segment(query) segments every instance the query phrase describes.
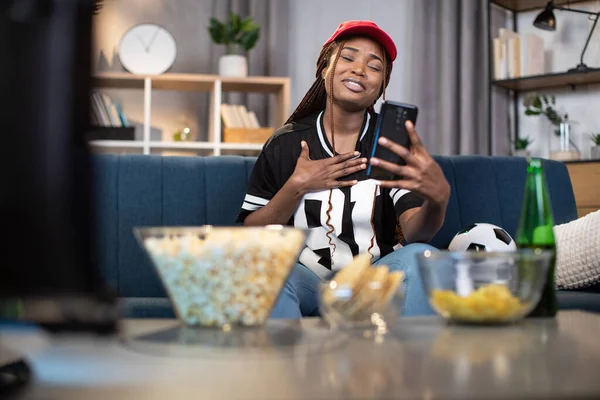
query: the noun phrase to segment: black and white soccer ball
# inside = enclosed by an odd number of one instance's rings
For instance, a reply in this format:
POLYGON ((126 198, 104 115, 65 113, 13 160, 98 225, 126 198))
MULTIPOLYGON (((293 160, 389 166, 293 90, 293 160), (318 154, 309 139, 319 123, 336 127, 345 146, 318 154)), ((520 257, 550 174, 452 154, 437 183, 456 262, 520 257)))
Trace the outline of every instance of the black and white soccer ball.
POLYGON ((457 252, 472 251, 503 252, 516 251, 517 247, 515 242, 511 236, 502 228, 493 224, 485 223, 475 223, 458 232, 454 237, 450 243, 448 249, 457 252))

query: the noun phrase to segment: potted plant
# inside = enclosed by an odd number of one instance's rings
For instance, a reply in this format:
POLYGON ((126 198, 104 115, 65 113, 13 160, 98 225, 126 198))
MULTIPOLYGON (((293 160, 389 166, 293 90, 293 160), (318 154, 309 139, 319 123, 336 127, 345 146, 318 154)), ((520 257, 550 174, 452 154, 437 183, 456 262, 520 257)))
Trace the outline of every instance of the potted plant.
POLYGON ((216 19, 215 17, 211 17, 208 29, 213 43, 226 46, 226 54, 220 57, 219 62, 219 75, 228 76, 245 77, 248 73, 247 59, 244 53, 250 51, 255 45, 260 35, 260 26, 249 16, 243 19, 237 14, 230 11, 228 21, 224 23, 216 19))
POLYGON ((529 157, 530 153, 527 149, 527 148, 533 141, 530 137, 526 137, 524 138, 515 138, 517 139, 513 142, 514 148, 514 155, 516 156, 529 157))
POLYGON ((592 142, 595 144, 591 148, 591 158, 594 159, 600 159, 600 133, 596 133, 591 135, 592 142))
POLYGON ((556 100, 555 96, 549 97, 545 95, 540 96, 538 93, 530 93, 524 97, 525 116, 545 116, 554 128, 554 134, 560 138, 560 150, 556 151, 550 150, 550 158, 560 159, 564 160, 571 159, 578 159, 580 155, 580 151, 570 137, 570 126, 572 121, 569 120, 568 113, 561 115, 556 109, 556 100), (576 149, 571 151, 570 147, 576 149))

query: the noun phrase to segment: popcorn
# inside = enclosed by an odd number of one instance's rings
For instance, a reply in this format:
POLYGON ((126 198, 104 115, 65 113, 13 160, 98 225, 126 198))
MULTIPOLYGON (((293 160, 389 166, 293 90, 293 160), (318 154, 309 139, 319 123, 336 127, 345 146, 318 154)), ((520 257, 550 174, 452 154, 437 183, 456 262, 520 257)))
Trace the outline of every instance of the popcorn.
POLYGON ((231 324, 254 325, 263 323, 267 318, 304 242, 304 236, 302 232, 292 229, 236 228, 213 228, 205 233, 197 234, 168 235, 161 237, 149 237, 144 240, 144 244, 161 277, 179 315, 187 324, 222 327, 231 324))

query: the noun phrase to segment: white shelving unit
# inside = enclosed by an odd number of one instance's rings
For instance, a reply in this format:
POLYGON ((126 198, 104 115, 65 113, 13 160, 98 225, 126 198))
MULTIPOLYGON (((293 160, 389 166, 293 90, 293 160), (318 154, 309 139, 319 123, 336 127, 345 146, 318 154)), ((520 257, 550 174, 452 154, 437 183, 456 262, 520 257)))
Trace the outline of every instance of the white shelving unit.
POLYGON ((271 77, 251 76, 244 78, 223 77, 216 75, 194 74, 182 74, 170 73, 152 77, 146 77, 138 76, 127 73, 104 73, 92 76, 92 85, 96 88, 127 89, 139 89, 144 91, 144 108, 143 139, 134 141, 128 140, 98 140, 89 142, 93 147, 105 149, 141 149, 144 154, 151 154, 153 149, 166 150, 212 150, 213 155, 221 155, 221 150, 261 150, 262 144, 255 143, 235 143, 222 141, 221 107, 223 92, 248 92, 274 94, 276 107, 274 121, 272 126, 277 127, 282 126, 289 115, 290 103, 290 79, 286 77, 271 77), (154 90, 195 91, 209 92, 210 96, 208 129, 209 135, 208 141, 179 142, 173 141, 152 141, 150 137, 152 114, 152 94, 154 90))

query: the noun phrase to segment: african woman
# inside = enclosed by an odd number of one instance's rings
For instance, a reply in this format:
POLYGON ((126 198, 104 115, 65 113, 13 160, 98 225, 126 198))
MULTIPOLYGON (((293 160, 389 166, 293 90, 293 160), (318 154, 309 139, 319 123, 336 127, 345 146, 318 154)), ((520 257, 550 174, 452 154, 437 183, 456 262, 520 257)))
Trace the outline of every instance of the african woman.
POLYGON ((377 115, 373 107, 380 96, 384 100, 397 50, 391 37, 371 21, 344 21, 323 46, 317 62, 316 80, 283 127, 277 130, 263 148, 253 169, 238 220, 248 226, 262 226, 270 224, 289 225, 309 230, 306 243, 272 313, 273 318, 296 318, 319 315, 317 290, 319 283, 351 261, 357 254, 370 253, 373 265, 382 264, 405 273, 405 315, 432 314, 420 280, 415 255, 433 247, 427 244, 443 225, 450 192, 450 187, 440 167, 426 150, 412 124, 408 121, 406 126, 411 142, 410 150, 382 138, 378 143, 404 158, 407 164, 403 166, 368 157, 371 153, 377 115), (395 173, 403 179, 380 182, 366 177, 367 162, 395 173))

